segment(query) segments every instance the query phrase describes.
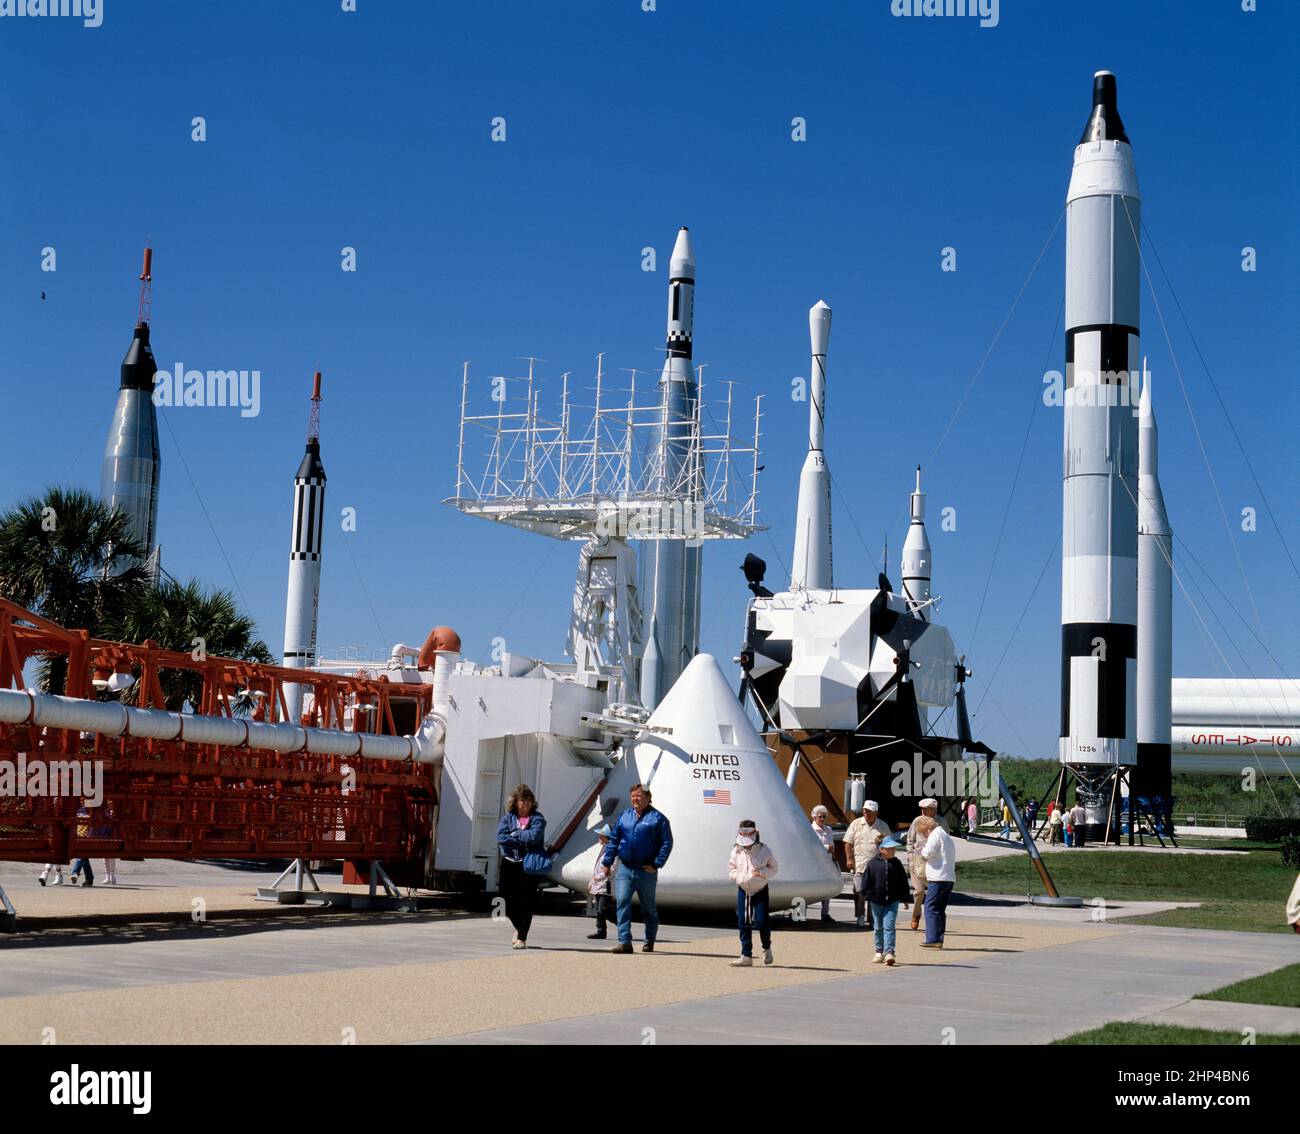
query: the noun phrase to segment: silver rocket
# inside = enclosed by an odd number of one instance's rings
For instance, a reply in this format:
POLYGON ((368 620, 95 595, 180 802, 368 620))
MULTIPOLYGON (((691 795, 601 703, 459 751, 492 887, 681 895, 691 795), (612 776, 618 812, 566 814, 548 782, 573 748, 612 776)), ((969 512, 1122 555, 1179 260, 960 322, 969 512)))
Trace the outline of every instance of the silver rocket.
POLYGON ((1117 109, 1115 76, 1103 70, 1095 74, 1092 110, 1076 151, 1067 201, 1065 324, 1066 375, 1063 469, 1061 762, 1079 765, 1130 765, 1136 762, 1138 437, 1133 374, 1139 364, 1139 260, 1140 201, 1132 150, 1117 109))
POLYGON ((831 525, 831 483, 824 452, 826 364, 832 317, 831 308, 820 300, 809 312, 811 363, 809 394, 809 447, 800 477, 791 576, 791 590, 833 588, 831 525))
MULTIPOLYGON (((665 362, 659 382, 662 416, 653 436, 649 482, 658 499, 693 506, 698 499, 697 442, 698 386, 692 362, 693 306, 695 263, 689 232, 684 226, 678 233, 671 257, 665 362)), ((702 548, 698 540, 660 539, 642 542, 640 591, 645 612, 644 651, 641 674, 641 697, 644 707, 655 708, 698 650, 702 548)))
POLYGON ((1158 435, 1149 377, 1144 364, 1139 419, 1139 445, 1137 647, 1137 760, 1133 788, 1137 796, 1171 798, 1172 674, 1172 535, 1159 482, 1158 463, 1158 435))
MULTIPOLYGON (((156 540, 160 467, 160 451, 156 409, 152 398, 157 367, 150 346, 151 249, 145 248, 138 316, 131 343, 121 365, 119 390, 102 462, 101 495, 104 505, 124 512, 129 519, 132 533, 149 554, 147 566, 152 577, 157 580, 160 555, 156 540)), ((117 566, 119 571, 132 564, 124 561, 117 566)))
MULTIPOLYGON (((317 631, 326 474, 320 455, 319 430, 319 407, 321 399, 321 373, 317 371, 314 377, 306 450, 293 481, 293 517, 287 591, 283 666, 293 668, 309 668, 316 663, 317 631)), ((301 719, 303 686, 289 683, 285 688, 288 721, 297 725, 301 719)))
POLYGON ((901 576, 903 592, 911 609, 927 622, 932 618, 932 607, 928 605, 931 598, 932 551, 925 525, 925 494, 921 489, 921 468, 917 465, 915 490, 910 497, 910 521, 901 556, 901 576))

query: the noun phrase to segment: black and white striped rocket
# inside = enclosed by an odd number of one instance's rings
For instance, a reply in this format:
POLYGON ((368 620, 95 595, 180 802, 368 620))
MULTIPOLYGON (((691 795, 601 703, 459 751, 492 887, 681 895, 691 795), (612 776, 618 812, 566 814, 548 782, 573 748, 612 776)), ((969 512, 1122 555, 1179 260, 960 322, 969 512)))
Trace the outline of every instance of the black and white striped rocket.
POLYGON ((1115 76, 1103 70, 1095 74, 1092 109, 1076 152, 1067 200, 1065 326, 1066 374, 1063 469, 1061 762, 1079 765, 1132 765, 1137 756, 1137 560, 1138 438, 1134 372, 1139 366, 1140 201, 1132 150, 1117 109, 1115 76))
MULTIPOLYGON (((121 510, 129 519, 132 533, 149 554, 147 566, 152 578, 157 579, 160 555, 156 544, 159 484, 161 463, 156 409, 153 401, 154 379, 157 368, 150 344, 151 249, 145 248, 139 310, 132 340, 120 369, 120 385, 102 462, 101 499, 108 508, 121 510)), ((133 564, 123 559, 115 568, 120 571, 133 564)))
MULTIPOLYGON (((670 262, 666 356, 659 383, 662 412, 650 453, 652 489, 662 501, 674 500, 692 506, 697 494, 698 471, 692 464, 698 460, 697 427, 699 390, 693 363, 693 299, 696 266, 689 231, 683 226, 677 235, 670 262)), ((698 651, 700 613, 702 548, 698 540, 659 539, 642 542, 640 587, 645 618, 640 694, 644 706, 654 708, 698 651)))
POLYGON ((1172 685, 1172 535, 1159 482, 1158 461, 1158 435, 1149 377, 1144 364, 1139 419, 1138 584, 1137 761, 1132 789, 1138 797, 1171 799, 1172 685))
MULTIPOLYGON (((309 668, 316 663, 317 632, 326 474, 320 455, 319 428, 319 407, 321 399, 321 374, 318 370, 314 377, 311 412, 305 454, 294 478, 293 513, 286 608, 283 666, 293 668, 309 668)), ((285 698, 288 709, 287 720, 296 724, 301 718, 303 686, 290 684, 285 686, 285 698)))

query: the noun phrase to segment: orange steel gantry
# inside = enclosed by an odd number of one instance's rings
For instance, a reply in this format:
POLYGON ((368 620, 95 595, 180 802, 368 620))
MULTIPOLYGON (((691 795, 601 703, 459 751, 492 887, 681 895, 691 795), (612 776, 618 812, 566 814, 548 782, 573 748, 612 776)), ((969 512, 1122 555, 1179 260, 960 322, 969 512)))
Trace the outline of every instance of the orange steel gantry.
MULTIPOLYGON (((378 860, 395 876, 417 876, 428 859, 440 768, 410 762, 264 751, 210 744, 88 734, 74 729, 0 724, 0 763, 24 772, 29 783, 38 764, 47 765, 39 780, 50 785, 65 762, 92 762, 102 785, 102 800, 91 808, 82 795, 30 794, 22 790, 0 792, 0 860, 65 862, 74 857, 378 860)), ((241 705, 254 704, 249 720, 284 721, 286 681, 314 687, 315 709, 299 723, 319 728, 403 735, 414 732, 432 704, 432 686, 316 672, 160 649, 151 642, 133 645, 94 639, 85 631, 68 630, 0 598, 0 688, 25 689, 24 667, 35 659, 67 659, 66 696, 94 700, 117 700, 104 686, 113 673, 131 674, 134 706, 167 709, 162 678, 169 670, 187 671, 201 677, 201 691, 191 707, 198 714, 235 717, 241 705)))

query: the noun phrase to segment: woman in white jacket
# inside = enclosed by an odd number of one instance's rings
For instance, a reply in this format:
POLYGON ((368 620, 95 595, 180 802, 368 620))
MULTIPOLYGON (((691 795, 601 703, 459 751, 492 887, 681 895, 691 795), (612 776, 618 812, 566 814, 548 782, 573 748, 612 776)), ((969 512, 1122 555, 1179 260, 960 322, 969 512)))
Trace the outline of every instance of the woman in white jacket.
POLYGON ((729 876, 737 885, 737 916, 742 956, 731 962, 732 967, 752 967, 752 929, 758 928, 765 966, 774 964, 769 919, 770 896, 767 882, 777 873, 777 862, 770 848, 760 841, 756 824, 751 820, 741 820, 729 861, 729 876))

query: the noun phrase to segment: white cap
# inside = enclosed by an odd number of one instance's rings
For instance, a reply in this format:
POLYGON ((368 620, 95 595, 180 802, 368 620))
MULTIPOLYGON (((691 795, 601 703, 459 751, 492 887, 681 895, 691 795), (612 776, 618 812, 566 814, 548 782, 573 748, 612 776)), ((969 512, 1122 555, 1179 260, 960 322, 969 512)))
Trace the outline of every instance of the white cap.
POLYGON ((920 809, 939 806, 938 800, 932 797, 928 797, 920 800, 918 805, 920 809))
POLYGON ((863 806, 863 811, 872 811, 878 813, 879 811, 879 803, 869 799, 864 801, 863 806))

